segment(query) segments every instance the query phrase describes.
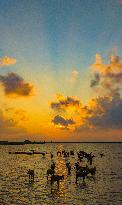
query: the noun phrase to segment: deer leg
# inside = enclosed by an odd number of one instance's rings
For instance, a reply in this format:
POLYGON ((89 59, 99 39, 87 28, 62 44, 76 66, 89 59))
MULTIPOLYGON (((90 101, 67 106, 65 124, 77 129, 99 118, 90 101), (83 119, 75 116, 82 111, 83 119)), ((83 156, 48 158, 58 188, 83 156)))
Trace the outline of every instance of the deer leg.
POLYGON ((59 179, 57 182, 58 188, 59 190, 59 179))
POLYGON ((85 176, 83 176, 83 183, 85 179, 85 176))
POLYGON ((30 181, 30 174, 29 176, 29 183, 30 181))
POLYGON ((52 181, 50 183, 52 188, 52 181))

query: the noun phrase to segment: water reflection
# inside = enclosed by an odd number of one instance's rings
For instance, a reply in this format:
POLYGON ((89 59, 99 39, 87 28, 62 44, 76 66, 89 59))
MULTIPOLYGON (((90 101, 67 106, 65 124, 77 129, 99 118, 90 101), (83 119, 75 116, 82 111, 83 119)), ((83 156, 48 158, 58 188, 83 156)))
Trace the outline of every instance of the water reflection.
MULTIPOLYGON (((121 205, 121 192, 122 180, 121 182, 122 174, 122 167, 121 163, 122 155, 122 145, 120 144, 56 144, 44 144, 46 145, 20 146, 0 146, 0 160, 1 164, 0 169, 0 204, 30 205, 31 204, 36 205, 43 204, 59 204, 63 205, 65 204, 96 205, 101 204, 108 205, 106 204, 114 205, 112 204, 121 205), (92 151, 95 156, 93 162, 96 166, 97 170, 95 178, 88 176, 83 183, 81 178, 77 185, 75 182, 75 174, 74 165, 77 160, 77 156, 76 154, 79 150, 83 150, 89 153, 92 151), (56 175, 64 175, 64 180, 60 181, 59 191, 57 188, 57 183, 53 184, 52 195, 51 192, 50 180, 47 181, 46 173, 47 169, 51 166, 53 160, 56 164, 56 175), (9 151, 27 151, 31 149, 33 149, 37 151, 48 152, 44 159, 41 155, 38 155, 33 156, 11 155, 8 154, 9 151), (62 152, 64 150, 68 151, 75 150, 75 156, 65 157, 61 156, 57 157, 57 152, 58 150, 62 152), (35 175, 33 183, 29 183, 28 179, 27 170, 30 169, 34 169, 35 175), (71 167, 71 175, 67 175, 66 163, 70 161, 71 167), (101 159, 100 153, 104 153, 105 157, 104 155, 101 159), (51 152, 54 156, 51 160, 51 152)), ((87 164, 83 161, 83 165, 87 164)))

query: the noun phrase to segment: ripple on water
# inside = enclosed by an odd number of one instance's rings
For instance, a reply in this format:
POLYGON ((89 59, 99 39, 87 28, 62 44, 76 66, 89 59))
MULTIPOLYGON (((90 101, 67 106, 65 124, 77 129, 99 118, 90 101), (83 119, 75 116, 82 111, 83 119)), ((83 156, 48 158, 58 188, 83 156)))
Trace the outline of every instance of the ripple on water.
MULTIPOLYGON (((69 205, 67 204, 76 205, 115 205, 122 205, 122 184, 121 180, 122 176, 121 172, 122 168, 121 160, 122 158, 121 144, 84 144, 77 144, 47 144, 43 145, 11 146, 0 146, 0 159, 1 163, 0 174, 0 204, 5 205, 47 205, 47 204, 52 205, 69 205), (74 150, 77 152, 83 150, 90 153, 92 151, 95 156, 94 163, 97 167, 97 171, 95 179, 88 177, 83 185, 82 179, 78 179, 78 183, 76 186, 75 179, 75 175, 74 164, 77 159, 77 155, 70 157, 70 161, 72 166, 71 176, 67 176, 67 172, 65 164, 68 160, 64 158, 60 157, 56 155, 57 150, 65 150, 74 150), (38 155, 37 156, 15 155, 11 155, 7 153, 10 151, 27 151, 33 149, 39 151, 44 151, 48 153, 52 152, 54 155, 54 161, 56 161, 56 173, 61 175, 64 174, 64 180, 60 182, 60 190, 57 189, 57 183, 53 184, 52 192, 51 194, 51 190, 50 181, 47 181, 46 176, 46 170, 50 167, 51 163, 50 154, 47 154, 45 158, 38 155), (35 183, 29 184, 28 180, 27 171, 29 168, 35 170, 35 183), (101 158, 99 155, 100 152, 105 154, 105 156, 101 158)), ((86 161, 83 163, 86 164, 86 161)))

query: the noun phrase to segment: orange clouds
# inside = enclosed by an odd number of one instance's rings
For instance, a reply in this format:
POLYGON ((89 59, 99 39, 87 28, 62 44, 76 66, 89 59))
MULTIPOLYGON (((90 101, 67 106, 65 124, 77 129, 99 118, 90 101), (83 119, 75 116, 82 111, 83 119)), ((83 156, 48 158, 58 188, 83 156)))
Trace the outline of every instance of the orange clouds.
POLYGON ((109 61, 109 63, 108 64, 104 64, 103 61, 103 60, 100 54, 97 53, 96 56, 95 63, 91 66, 93 70, 94 73, 95 71, 99 73, 106 74, 109 72, 116 73, 122 72, 122 62, 121 64, 119 56, 111 55, 109 61))
POLYGON ((52 102, 51 104, 51 108, 55 110, 59 110, 62 111, 68 108, 73 107, 73 108, 81 106, 80 105, 80 101, 75 98, 76 97, 71 97, 67 96, 66 98, 61 95, 59 96, 58 97, 58 102, 52 102))
POLYGON ((0 82, 4 88, 4 91, 7 96, 15 96, 20 97, 22 96, 27 97, 33 94, 32 93, 33 86, 28 83, 26 83, 22 77, 15 73, 8 73, 8 74, 4 76, 2 75, 0 75, 0 82))
MULTIPOLYGON (((23 136, 27 135, 27 132, 25 128, 23 127, 27 127, 25 125, 28 120, 28 118, 27 114, 24 109, 18 108, 17 109, 13 107, 15 105, 11 105, 13 106, 9 108, 7 104, 7 108, 3 110, 1 108, 0 111, 0 138, 4 138, 2 139, 9 138, 16 138, 14 139, 20 138, 23 136)), ((4 74, 0 74, 0 88, 3 88, 5 96, 14 98, 19 97, 27 97, 32 95, 33 90, 33 86, 29 83, 24 80, 20 75, 16 73, 10 72, 11 73, 4 74)), ((0 59, 0 67, 10 66, 16 64, 16 60, 17 59, 6 56, 1 58, 0 59)), ((6 99, 4 99, 5 101, 6 103, 6 99)), ((2 103, 1 106, 3 106, 2 103)))
POLYGON ((78 99, 75 97, 71 97, 69 96, 65 97, 61 95, 58 95, 57 102, 53 102, 51 103, 51 107, 55 114, 56 113, 61 114, 61 117, 60 115, 56 115, 52 121, 54 124, 58 124, 58 128, 60 124, 62 129, 62 127, 67 127, 70 129, 68 130, 73 130, 79 126, 83 124, 84 119, 84 115, 85 116, 90 114, 90 111, 87 106, 83 106, 79 99, 78 99), (70 128, 69 126, 70 124, 70 128))
POLYGON ((101 93, 112 96, 113 94, 117 94, 121 91, 120 90, 122 83, 122 63, 120 62, 120 58, 117 56, 111 55, 110 60, 111 61, 107 64, 104 64, 102 58, 99 54, 96 54, 96 60, 94 64, 92 65, 93 77, 91 81, 91 87, 98 88, 101 93))
POLYGON ((107 130, 112 130, 110 129, 118 130, 122 129, 122 100, 119 94, 118 95, 116 94, 111 97, 107 96, 99 97, 91 99, 87 104, 88 105, 83 105, 78 99, 78 107, 76 102, 72 104, 72 101, 75 102, 73 97, 66 97, 64 101, 63 102, 63 109, 61 109, 62 107, 62 101, 60 102, 61 101, 54 103, 54 101, 51 105, 51 108, 59 114, 54 117, 52 121, 55 125, 59 125, 56 127, 62 128, 66 128, 70 125, 70 130, 77 132, 86 130, 86 131, 102 129, 107 130), (74 108, 74 112, 70 112, 69 108, 71 105, 73 110, 74 108), (69 98, 73 99, 67 103, 67 99, 71 99, 69 98), (63 118, 60 114, 62 115, 63 113, 63 118))
POLYGON ((9 107, 5 108, 5 113, 9 116, 15 117, 13 118, 16 119, 17 124, 20 120, 21 121, 24 122, 29 120, 29 118, 26 111, 24 109, 20 109, 12 107, 9 107))
POLYGON ((1 58, 0 59, 0 67, 3 67, 12 65, 16 64, 16 59, 11 57, 5 56, 1 58))
POLYGON ((14 119, 13 118, 5 117, 4 113, 3 115, 3 110, 0 109, 0 139, 4 139, 8 137, 12 138, 15 137, 16 137, 16 139, 21 136, 22 137, 23 135, 24 137, 26 133, 27 134, 25 129, 17 126, 17 125, 14 119))
POLYGON ((76 124, 75 123, 72 119, 65 119, 64 117, 57 115, 57 117, 56 115, 52 121, 54 124, 55 125, 60 128, 63 129, 70 129, 70 125, 76 124))
MULTIPOLYGON (((18 97, 22 96, 26 97, 32 95, 33 86, 28 83, 25 82, 23 78, 16 73, 11 72, 6 75, 0 75, 0 84, 3 86, 4 90, 6 96, 13 97, 18 97)), ((16 59, 11 57, 5 56, 1 58, 0 59, 0 67, 8 66, 16 64, 16 59)))

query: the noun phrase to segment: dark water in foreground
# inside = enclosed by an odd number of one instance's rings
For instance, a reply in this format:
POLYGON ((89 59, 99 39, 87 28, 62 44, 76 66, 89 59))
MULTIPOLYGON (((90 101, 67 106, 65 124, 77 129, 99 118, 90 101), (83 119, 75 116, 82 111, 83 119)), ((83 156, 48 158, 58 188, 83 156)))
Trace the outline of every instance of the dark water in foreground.
MULTIPOLYGON (((103 143, 99 144, 91 143, 86 144, 86 143, 81 144, 75 143, 67 144, 50 144, 34 145, 12 146, 0 146, 0 205, 58 205, 101 205, 122 205, 122 144, 116 143, 103 143), (91 178, 87 178, 84 185, 82 182, 82 178, 78 180, 78 184, 75 183, 75 177, 74 164, 77 160, 77 155, 73 156, 68 159, 61 157, 57 157, 56 154, 57 150, 64 150, 68 151, 69 150, 75 150, 75 154, 78 151, 83 150, 90 153, 92 151, 95 156, 93 163, 97 168, 95 179, 91 178), (29 151, 32 149, 39 151, 45 151, 48 153, 52 152, 54 155, 54 161, 56 161, 56 174, 64 174, 65 176, 64 180, 60 182, 60 188, 61 189, 57 190, 57 184, 53 184, 53 189, 51 194, 50 181, 47 181, 46 175, 46 171, 50 166, 51 163, 50 154, 47 154, 45 158, 39 155, 16 155, 8 154, 9 151, 29 151), (35 181, 33 184, 29 184, 28 180, 27 171, 29 168, 35 170, 35 181), (71 161, 72 167, 71 176, 67 176, 66 166, 65 165, 66 161, 71 161), (106 155, 102 159, 99 154, 102 152, 106 155)), ((86 164, 85 160, 83 164, 86 164)))

